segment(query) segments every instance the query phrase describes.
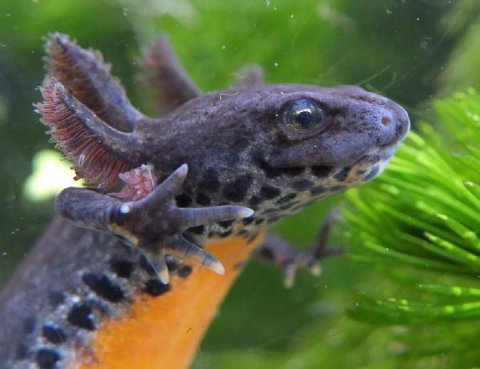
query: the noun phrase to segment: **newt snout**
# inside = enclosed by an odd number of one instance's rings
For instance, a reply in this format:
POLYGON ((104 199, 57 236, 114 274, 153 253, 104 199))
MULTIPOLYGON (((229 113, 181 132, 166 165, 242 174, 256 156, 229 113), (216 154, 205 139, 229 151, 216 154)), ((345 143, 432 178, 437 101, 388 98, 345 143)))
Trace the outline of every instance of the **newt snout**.
MULTIPOLYGON (((278 149, 272 156, 271 161, 274 167, 299 167, 318 166, 341 167, 352 165, 365 157, 382 151, 381 160, 387 159, 394 154, 396 148, 404 139, 410 127, 410 121, 408 115, 404 109, 390 99, 384 97, 353 86, 344 86, 336 88, 322 88, 310 89, 308 99, 317 103, 321 106, 323 113, 322 128, 317 130, 309 129, 309 135, 303 133, 302 137, 298 138, 298 133, 286 132, 285 137, 290 141, 288 145, 277 145, 278 149)), ((298 101, 293 95, 290 99, 298 101)), ((293 131, 290 124, 287 129, 293 131)))
POLYGON ((396 146, 405 138, 410 129, 410 119, 405 109, 393 101, 389 99, 385 108, 379 110, 378 115, 379 127, 383 126, 384 133, 380 138, 379 145, 383 147, 396 146))
POLYGON ((383 146, 398 145, 406 136, 410 129, 411 122, 407 112, 403 107, 392 100, 386 97, 368 91, 358 86, 345 85, 338 88, 342 93, 350 98, 358 100, 359 104, 367 104, 367 108, 371 116, 366 115, 367 119, 370 119, 372 123, 378 125, 378 127, 384 126, 383 132, 377 145, 383 146))

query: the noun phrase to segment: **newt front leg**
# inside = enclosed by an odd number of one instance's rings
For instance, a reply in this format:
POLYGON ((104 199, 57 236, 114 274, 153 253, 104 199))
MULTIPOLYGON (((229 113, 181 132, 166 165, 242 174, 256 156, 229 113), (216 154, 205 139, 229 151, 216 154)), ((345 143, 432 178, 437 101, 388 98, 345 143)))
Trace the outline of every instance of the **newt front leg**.
POLYGON ((198 246, 186 239, 183 233, 190 228, 219 222, 230 221, 252 216, 254 212, 248 208, 240 206, 229 205, 200 208, 180 208, 176 206, 175 195, 179 192, 188 172, 188 165, 182 165, 174 172, 142 199, 135 201, 122 201, 114 197, 86 189, 72 188, 65 189, 58 197, 56 204, 57 212, 80 226, 100 230, 109 231, 128 240, 131 245, 139 246, 157 269, 160 280, 165 284, 169 283, 168 270, 165 258, 167 255, 176 257, 182 261, 197 263, 219 274, 224 274, 224 268, 219 260, 198 246))
POLYGON ((324 220, 316 239, 314 243, 308 250, 304 251, 298 249, 282 238, 276 235, 272 234, 267 235, 263 243, 256 253, 258 258, 272 263, 282 268, 284 276, 284 283, 287 288, 292 287, 294 283, 296 274, 299 270, 304 269, 310 271, 314 276, 319 276, 321 272, 321 267, 320 262, 327 257, 343 253, 342 247, 333 247, 329 245, 328 241, 331 229, 337 215, 336 209, 329 212, 324 220))

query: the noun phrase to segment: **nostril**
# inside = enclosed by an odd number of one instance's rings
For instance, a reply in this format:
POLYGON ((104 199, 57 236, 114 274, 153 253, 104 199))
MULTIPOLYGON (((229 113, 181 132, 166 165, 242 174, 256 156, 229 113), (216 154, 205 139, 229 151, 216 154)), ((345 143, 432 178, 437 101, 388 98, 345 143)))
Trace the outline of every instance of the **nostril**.
POLYGON ((385 116, 383 118, 382 116, 381 123, 385 126, 386 126, 390 124, 391 122, 390 118, 389 118, 385 116))

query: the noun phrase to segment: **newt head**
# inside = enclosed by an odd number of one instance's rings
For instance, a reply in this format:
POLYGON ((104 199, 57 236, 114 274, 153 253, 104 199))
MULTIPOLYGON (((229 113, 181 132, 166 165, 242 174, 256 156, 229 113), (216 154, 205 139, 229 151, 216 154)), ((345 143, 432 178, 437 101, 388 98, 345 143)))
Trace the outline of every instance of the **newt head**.
POLYGON ((169 161, 167 172, 173 170, 180 162, 188 162, 191 168, 190 179, 185 183, 188 189, 181 197, 187 203, 235 203, 250 207, 258 211, 256 215, 276 219, 287 210, 298 209, 311 201, 368 181, 379 175, 410 129, 410 120, 405 110, 389 99, 353 86, 325 88, 307 85, 285 84, 281 85, 258 85, 248 88, 239 88, 210 93, 193 99, 181 106, 165 117, 161 128, 147 138, 148 147, 154 149, 148 156, 154 159, 153 163, 160 169, 169 161))

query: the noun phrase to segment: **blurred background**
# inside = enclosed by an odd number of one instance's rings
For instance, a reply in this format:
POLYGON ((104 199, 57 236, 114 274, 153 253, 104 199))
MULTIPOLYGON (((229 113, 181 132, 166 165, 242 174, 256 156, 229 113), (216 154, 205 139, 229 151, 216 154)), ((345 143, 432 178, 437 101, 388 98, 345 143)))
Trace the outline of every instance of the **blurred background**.
MULTIPOLYGON (((167 33, 179 58, 192 77, 205 92, 233 84, 235 72, 245 65, 255 63, 262 67, 269 82, 297 82, 323 85, 356 84, 385 95, 404 105, 414 118, 428 118, 430 113, 425 104, 434 97, 480 84, 480 3, 475 0, 374 0, 364 1, 332 0, 228 0, 83 0, 0 0, 0 179, 0 286, 8 278, 52 217, 54 194, 72 182, 68 166, 54 150, 32 106, 40 97, 37 89, 43 78, 43 37, 51 32, 68 33, 83 46, 101 50, 106 60, 113 64, 113 74, 121 79, 135 105, 146 113, 154 114, 148 92, 138 81, 138 63, 141 54, 158 33, 167 33)), ((401 350, 391 338, 402 334, 401 329, 382 329, 348 319, 344 311, 354 304, 354 293, 369 285, 379 283, 381 276, 368 266, 344 256, 325 261, 321 278, 300 274, 294 289, 286 290, 283 286, 280 272, 271 266, 253 262, 247 268, 232 291, 203 343, 195 365, 199 368, 314 368, 321 367, 354 368, 397 368, 395 356, 401 350)), ((276 230, 294 243, 304 248, 313 241, 326 210, 332 206, 341 206, 342 196, 317 205, 281 223, 276 230)), ((422 364, 424 368, 439 368, 434 360, 422 364)), ((335 232, 341 234, 341 226, 335 232)))

